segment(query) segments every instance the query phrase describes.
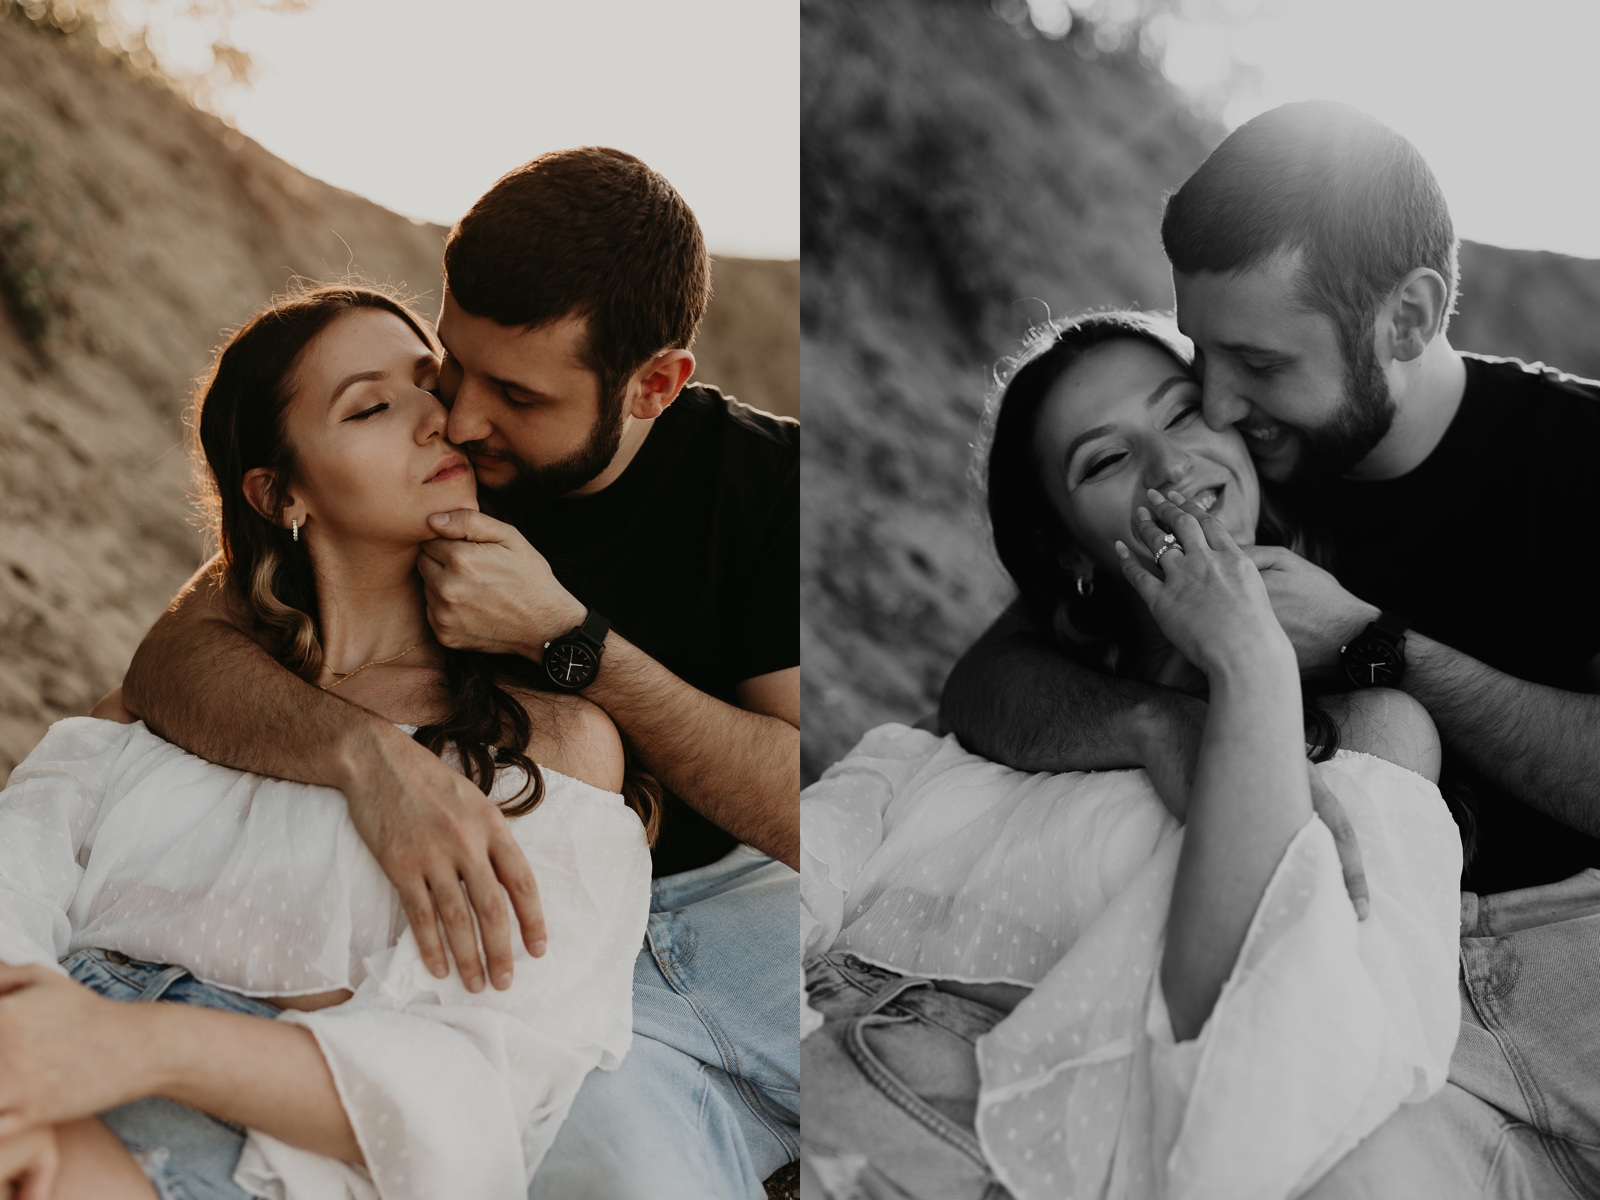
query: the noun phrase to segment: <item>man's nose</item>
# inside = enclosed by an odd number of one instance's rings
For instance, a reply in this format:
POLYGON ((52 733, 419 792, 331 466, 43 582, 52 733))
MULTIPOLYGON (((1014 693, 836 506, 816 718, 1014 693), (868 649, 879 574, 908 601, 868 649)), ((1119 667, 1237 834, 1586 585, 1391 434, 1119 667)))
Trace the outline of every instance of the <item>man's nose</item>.
POLYGON ((1202 412, 1205 422, 1212 430, 1220 432, 1236 424, 1249 414, 1253 406, 1251 402, 1238 394, 1230 376, 1208 364, 1202 382, 1202 412))
POLYGON ((488 409, 484 386, 476 382, 469 376, 461 380, 456 390, 454 401, 449 410, 446 434, 449 441, 457 445, 485 440, 491 431, 492 427, 487 415, 488 409))

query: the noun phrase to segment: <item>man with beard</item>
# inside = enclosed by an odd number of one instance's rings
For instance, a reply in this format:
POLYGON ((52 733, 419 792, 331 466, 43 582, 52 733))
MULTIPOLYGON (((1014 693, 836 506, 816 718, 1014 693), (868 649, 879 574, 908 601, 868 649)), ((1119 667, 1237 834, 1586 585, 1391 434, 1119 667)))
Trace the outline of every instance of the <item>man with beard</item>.
MULTIPOLYGON (((419 560, 434 635, 446 646, 527 659, 547 688, 581 693, 611 716, 631 757, 664 786, 647 939, 635 966, 633 1046, 617 1071, 591 1073, 530 1185, 530 1197, 746 1197, 798 1151, 798 425, 687 383, 695 367, 690 347, 710 293, 709 263, 695 216, 668 182, 631 155, 589 147, 544 155, 501 179, 452 230, 446 246, 439 395, 450 408, 446 435, 470 455, 485 512, 457 510, 430 518, 440 537, 419 560)), ((501 814, 462 777, 395 727, 300 680, 268 657, 220 596, 201 577, 147 635, 123 685, 125 706, 171 740, 214 762, 343 789, 358 830, 399 891, 425 961, 439 976, 448 972, 439 925, 469 990, 510 987, 512 962, 506 895, 529 953, 545 951, 537 885, 501 814)))
MULTIPOLYGON (((1414 147, 1379 123, 1344 105, 1312 101, 1275 108, 1234 131, 1167 203, 1161 235, 1173 268, 1179 325, 1194 343, 1207 423, 1240 428, 1262 474, 1327 549, 1328 571, 1280 546, 1250 550, 1305 671, 1355 687, 1400 687, 1425 705, 1445 746, 1444 788, 1464 816, 1462 1031, 1445 1092, 1394 1117, 1315 1190, 1317 1195, 1501 1194, 1522 1186, 1537 1194, 1600 1193, 1600 1021, 1582 1019, 1600 993, 1600 666, 1596 559, 1576 531, 1600 484, 1600 385, 1520 362, 1457 353, 1445 337, 1456 288, 1456 240, 1441 190, 1414 147)), ((1195 761, 1203 701, 1081 668, 1013 611, 988 630, 951 671, 940 719, 970 749, 1022 769, 1055 771, 1145 766, 1164 796, 1186 792, 1195 761)))

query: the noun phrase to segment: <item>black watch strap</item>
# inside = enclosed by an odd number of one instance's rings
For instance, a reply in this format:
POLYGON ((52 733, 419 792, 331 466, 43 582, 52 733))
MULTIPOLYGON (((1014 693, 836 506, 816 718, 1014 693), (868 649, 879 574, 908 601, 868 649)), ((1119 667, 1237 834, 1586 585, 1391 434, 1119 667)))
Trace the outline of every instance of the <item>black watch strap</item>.
POLYGON ((1389 612, 1382 612, 1376 620, 1370 623, 1364 632, 1368 634, 1378 632, 1396 641, 1402 641, 1409 627, 1409 622, 1396 614, 1389 612))
POLYGON ((603 645, 610 628, 609 620, 592 608, 587 610, 584 621, 574 630, 572 636, 578 636, 593 643, 597 652, 603 650, 603 645))

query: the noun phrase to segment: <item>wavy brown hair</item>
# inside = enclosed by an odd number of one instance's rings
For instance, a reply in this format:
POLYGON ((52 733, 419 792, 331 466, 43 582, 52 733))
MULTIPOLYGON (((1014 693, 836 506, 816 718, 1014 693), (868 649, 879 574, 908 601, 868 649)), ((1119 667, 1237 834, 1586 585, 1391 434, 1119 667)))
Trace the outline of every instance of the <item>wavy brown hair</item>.
MULTIPOLYGON (((352 284, 304 287, 269 304, 231 335, 196 388, 189 425, 206 468, 199 482, 201 504, 217 546, 220 580, 262 635, 271 654, 305 680, 314 682, 324 665, 315 579, 306 544, 296 542, 280 521, 296 470, 294 452, 286 433, 286 413, 295 389, 295 371, 308 346, 338 317, 359 309, 385 310, 403 321, 435 355, 440 348, 427 322, 397 296, 376 288, 352 284), (244 497, 244 476, 259 467, 272 473, 271 517, 261 515, 244 497)), ((464 773, 487 796, 499 771, 513 766, 525 772, 525 786, 499 806, 509 818, 531 812, 545 797, 544 773, 526 752, 533 731, 528 706, 543 683, 527 659, 442 648, 446 715, 416 731, 415 739, 437 755, 453 745, 464 773)), ((651 845, 661 822, 661 787, 652 777, 636 768, 628 751, 623 796, 644 824, 651 845)), ((537 699, 553 713, 554 699, 540 695, 537 699)))

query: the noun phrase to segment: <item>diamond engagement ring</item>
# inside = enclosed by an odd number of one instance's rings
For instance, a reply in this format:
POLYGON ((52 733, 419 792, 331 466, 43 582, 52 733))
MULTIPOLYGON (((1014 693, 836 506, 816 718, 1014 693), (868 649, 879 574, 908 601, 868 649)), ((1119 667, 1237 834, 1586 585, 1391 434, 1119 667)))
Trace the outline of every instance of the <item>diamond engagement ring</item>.
POLYGON ((1153 556, 1153 562, 1158 563, 1163 554, 1169 551, 1182 551, 1182 546, 1177 544, 1176 540, 1171 534, 1167 535, 1170 540, 1156 549, 1153 556))

